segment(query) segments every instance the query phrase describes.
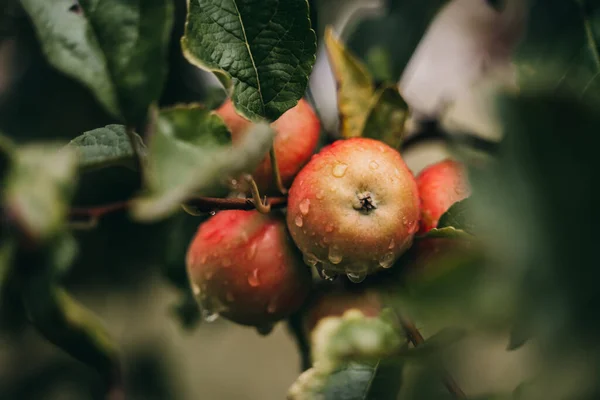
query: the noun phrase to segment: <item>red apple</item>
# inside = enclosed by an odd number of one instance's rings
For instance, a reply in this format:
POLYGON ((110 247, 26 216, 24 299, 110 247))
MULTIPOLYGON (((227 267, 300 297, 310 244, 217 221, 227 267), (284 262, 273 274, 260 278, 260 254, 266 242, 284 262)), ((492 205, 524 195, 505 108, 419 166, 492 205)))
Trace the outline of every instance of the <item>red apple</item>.
MULTIPOLYGON (((271 125, 276 133, 274 141, 274 147, 283 185, 288 188, 296 175, 314 152, 319 138, 320 130, 319 120, 309 104, 302 98, 296 106, 290 109, 271 125)), ((228 99, 217 111, 231 132, 233 143, 237 143, 242 139, 251 123, 236 112, 232 102, 228 99)), ((277 190, 274 185, 270 157, 268 155, 252 174, 260 190, 269 193, 273 193, 277 190)))
POLYGON ((219 314, 232 321, 245 325, 256 326, 262 328, 288 316, 299 308, 308 295, 311 284, 311 277, 309 272, 302 264, 297 250, 289 237, 283 218, 277 214, 263 215, 256 211, 231 210, 220 212, 201 225, 188 250, 186 262, 189 276, 193 290, 208 317, 219 314))
POLYGON ((391 267, 397 258, 408 249, 418 228, 420 211, 417 187, 413 176, 398 152, 380 141, 364 138, 354 138, 335 142, 313 157, 297 176, 289 192, 287 219, 288 227, 296 244, 303 253, 307 264, 322 267, 326 275, 346 273, 352 281, 359 282, 378 269, 391 267))
POLYGON ((424 233, 436 227, 440 218, 454 203, 464 199, 470 195, 470 187, 466 171, 463 164, 459 162, 451 160, 445 160, 425 168, 417 177, 417 182, 421 204, 421 217, 420 232, 424 233))

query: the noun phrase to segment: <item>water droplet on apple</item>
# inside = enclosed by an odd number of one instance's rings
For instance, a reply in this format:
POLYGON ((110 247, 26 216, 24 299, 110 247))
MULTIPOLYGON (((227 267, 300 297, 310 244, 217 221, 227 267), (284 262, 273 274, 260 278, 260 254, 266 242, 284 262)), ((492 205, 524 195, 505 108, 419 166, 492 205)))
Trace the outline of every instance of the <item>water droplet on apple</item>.
POLYGON ((390 241, 388 248, 389 249, 391 250, 392 249, 395 247, 395 242, 393 238, 390 241))
POLYGON ((368 274, 362 273, 348 272, 347 275, 348 279, 352 282, 354 283, 358 283, 363 282, 367 275, 368 274))
POLYGON ((393 265, 394 261, 394 254, 391 252, 389 252, 385 254, 379 259, 379 265, 383 268, 389 268, 393 265))
POLYGON ((328 257, 329 261, 333 264, 338 264, 342 261, 343 257, 341 250, 336 246, 334 245, 329 248, 328 257))
POLYGON ((256 243, 252 243, 249 247, 246 254, 246 258, 247 260, 251 260, 255 257, 257 248, 257 244, 256 243))
POLYGON ((216 211, 212 210, 214 211, 210 211, 209 213, 211 216, 215 216, 216 215, 216 211))
POLYGON ((203 264, 205 264, 207 260, 208 256, 205 254, 203 254, 200 259, 200 263, 203 264))
POLYGON ((319 276, 323 279, 327 281, 334 281, 337 277, 338 276, 337 273, 330 271, 328 271, 324 268, 318 268, 317 271, 319 272, 319 276))
POLYGON ((299 205, 299 209, 302 215, 307 215, 309 211, 310 207, 310 200, 307 198, 305 198, 305 199, 301 201, 299 205))
POLYGON ((323 190, 320 190, 318 193, 317 191, 316 198, 320 200, 323 199, 324 195, 323 190))
POLYGON ((378 169, 379 165, 375 160, 372 160, 369 164, 369 168, 372 170, 374 170, 378 169))
POLYGON ((197 284, 193 283, 192 284, 191 286, 193 294, 197 296, 200 294, 200 288, 197 284))
POLYGON ((418 230, 418 223, 415 219, 408 224, 408 233, 412 235, 413 234, 415 234, 418 230))
POLYGON ((258 269, 254 269, 250 275, 248 275, 248 279, 247 279, 250 286, 255 287, 259 286, 260 285, 260 281, 258 275, 258 269))
POLYGON ((334 225, 332 223, 328 223, 325 228, 326 232, 332 232, 334 229, 334 225))
POLYGON ((209 323, 216 321, 219 317, 219 313, 218 312, 214 312, 210 310, 206 309, 203 309, 202 312, 202 316, 204 320, 205 321, 209 323))
POLYGON ((299 227, 302 227, 303 225, 303 220, 301 215, 299 213, 295 218, 295 225, 299 227))
POLYGON ((343 163, 337 163, 333 168, 332 173, 334 177, 340 178, 344 176, 348 167, 348 165, 343 163))

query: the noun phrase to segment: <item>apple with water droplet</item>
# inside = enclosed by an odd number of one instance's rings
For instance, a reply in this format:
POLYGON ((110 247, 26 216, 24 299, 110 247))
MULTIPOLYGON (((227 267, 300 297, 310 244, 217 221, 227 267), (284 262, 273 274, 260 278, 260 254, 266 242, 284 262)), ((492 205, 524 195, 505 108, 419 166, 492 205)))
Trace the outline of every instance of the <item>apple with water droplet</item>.
MULTIPOLYGON (((312 108, 304 99, 300 99, 297 105, 287 111, 271 125, 275 132, 274 148, 283 185, 288 188, 296 175, 309 159, 314 152, 319 139, 320 129, 320 122, 312 108)), ((227 99, 216 111, 221 117, 231 132, 233 144, 240 142, 248 131, 251 122, 237 113, 231 100, 227 99)), ((270 157, 268 154, 252 174, 255 181, 261 191, 270 194, 276 193, 271 165, 270 157)))
POLYGON ((421 215, 420 232, 424 233, 436 227, 441 216, 455 203, 468 197, 471 193, 466 170, 463 164, 457 161, 447 159, 429 166, 422 170, 418 175, 416 179, 418 187, 421 204, 421 215))
POLYGON ((186 261, 187 269, 192 288, 208 320, 214 315, 221 315, 230 320, 244 325, 255 326, 263 329, 296 311, 306 299, 311 287, 311 275, 302 263, 300 256, 287 231, 283 217, 275 211, 266 216, 256 211, 229 210, 219 212, 200 226, 188 249, 186 261))
POLYGON ((291 187, 288 200, 287 223, 293 239, 304 255, 307 264, 322 268, 328 275, 345 273, 352 282, 360 282, 368 275, 382 268, 390 268, 399 256, 411 246, 414 235, 418 229, 420 213, 417 186, 413 175, 397 151, 380 141, 366 138, 353 138, 337 141, 321 150, 299 173, 291 187))

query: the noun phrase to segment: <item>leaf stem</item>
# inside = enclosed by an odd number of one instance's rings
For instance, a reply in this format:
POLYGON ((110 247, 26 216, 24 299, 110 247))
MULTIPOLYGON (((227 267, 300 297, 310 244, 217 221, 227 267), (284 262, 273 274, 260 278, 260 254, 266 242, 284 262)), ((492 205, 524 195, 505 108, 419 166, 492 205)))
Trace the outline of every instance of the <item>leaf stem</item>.
MULTIPOLYGON (((402 315, 398 315, 399 320, 402 327, 406 333, 411 343, 416 347, 421 345, 425 343, 425 340, 422 335, 411 320, 405 316, 402 315)), ((452 395, 457 399, 466 399, 466 395, 458 385, 454 379, 445 371, 443 378, 443 384, 452 395)))
POLYGON ((252 202, 257 211, 264 214, 270 212, 272 206, 268 202, 266 196, 263 202, 262 198, 261 200, 260 192, 256 183, 250 174, 245 174, 244 178, 250 186, 252 197, 252 202))
POLYGON ((277 161, 276 153, 273 145, 269 152, 270 160, 273 173, 273 178, 275 182, 276 186, 278 190, 281 194, 286 195, 288 190, 284 187, 281 176, 277 161))

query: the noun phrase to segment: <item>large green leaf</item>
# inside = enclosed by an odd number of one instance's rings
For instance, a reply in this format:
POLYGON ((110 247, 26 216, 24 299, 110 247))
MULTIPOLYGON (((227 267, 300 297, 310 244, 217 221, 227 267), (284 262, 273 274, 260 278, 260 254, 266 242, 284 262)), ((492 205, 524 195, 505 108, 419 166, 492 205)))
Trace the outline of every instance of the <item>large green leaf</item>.
POLYGON ((337 85, 337 97, 340 122, 340 130, 342 137, 347 138, 361 136, 374 99, 375 91, 371 76, 362 62, 349 52, 335 35, 332 29, 328 28, 325 33, 325 41, 331 65, 337 85))
MULTIPOLYGON (((114 165, 118 165, 133 168, 135 167, 135 154, 128 137, 125 126, 113 124, 86 132, 72 140, 68 146, 76 149, 79 155, 79 167, 84 170, 91 170, 114 165)), ((133 135, 138 142, 138 148, 145 147, 140 136, 136 134, 133 135)))
POLYGON ((76 180, 76 169, 77 159, 76 154, 72 149, 62 147, 58 145, 41 145, 37 144, 23 146, 16 151, 13 164, 6 177, 4 192, 4 205, 8 214, 18 223, 20 227, 30 238, 43 240, 49 238, 62 229, 76 180))
POLYGON ((572 90, 582 95, 600 98, 600 3, 593 0, 535 0, 530 11, 528 27, 525 38, 518 49, 516 63, 518 67, 520 84, 523 87, 530 85, 535 87, 539 85, 572 90))
POLYGON ((173 6, 170 0, 146 0, 137 2, 118 0, 80 0, 81 12, 75 7, 73 0, 22 0, 22 4, 32 20, 47 58, 54 67, 84 84, 92 91, 100 103, 114 116, 124 118, 129 122, 136 122, 145 117, 149 104, 158 99, 166 73, 166 58, 168 41, 172 23, 173 6))
MULTIPOLYGON (((388 11, 379 16, 369 16, 359 23, 349 36, 348 41, 348 48, 363 59, 371 59, 375 53, 384 53, 389 61, 391 73, 392 80, 397 82, 424 33, 436 13, 447 0, 391 0, 388 11)), ((372 64, 368 64, 370 68, 372 64)))
POLYGON ((470 208, 472 204, 472 199, 468 198, 453 204, 440 218, 437 227, 439 229, 450 227, 472 234, 474 233, 475 228, 473 225, 472 218, 470 214, 470 208))
POLYGON ((316 37, 310 25, 307 0, 188 0, 188 14, 182 47, 188 60, 198 67, 227 74, 233 81, 233 91, 231 97, 236 108, 241 114, 250 119, 265 118, 272 121, 294 106, 304 94, 315 59, 316 37))
POLYGON ((266 123, 256 124, 245 136, 242 142, 234 146, 231 143, 230 133, 221 118, 215 113, 200 106, 171 108, 161 111, 156 122, 155 132, 149 144, 148 165, 148 184, 149 194, 137 200, 133 210, 136 217, 143 220, 162 218, 175 210, 187 197, 195 194, 208 196, 222 194, 224 181, 245 172, 252 171, 265 156, 272 144, 274 132, 266 123))

